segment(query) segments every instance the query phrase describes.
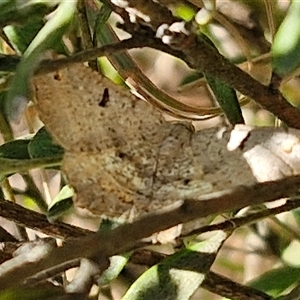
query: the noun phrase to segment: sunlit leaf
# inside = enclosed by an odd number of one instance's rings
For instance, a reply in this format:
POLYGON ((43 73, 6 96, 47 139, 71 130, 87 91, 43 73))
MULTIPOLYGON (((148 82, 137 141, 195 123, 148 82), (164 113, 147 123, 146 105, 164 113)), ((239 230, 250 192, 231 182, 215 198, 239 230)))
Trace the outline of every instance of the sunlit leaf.
POLYGON ((18 26, 12 25, 6 26, 3 30, 7 37, 17 54, 21 54, 26 50, 30 43, 38 32, 42 27, 44 25, 44 21, 41 19, 37 20, 34 20, 34 22, 28 22, 26 25, 22 26, 18 26))
POLYGON ((125 255, 120 255, 112 256, 110 259, 110 266, 103 272, 101 276, 98 280, 98 284, 103 286, 108 284, 113 280, 117 278, 120 273, 126 265, 130 257, 130 254, 123 254, 125 255))
POLYGON ((300 62, 300 1, 295 0, 292 1, 287 14, 284 20, 280 26, 275 36, 271 51, 272 53, 272 61, 274 72, 282 76, 286 75, 294 70, 299 66, 300 62))
POLYGON ((58 195, 54 198, 48 209, 47 216, 48 220, 51 222, 55 221, 56 219, 69 212, 73 205, 72 197, 74 196, 74 191, 69 185, 65 185, 61 190, 58 195))
POLYGON ((288 266, 284 266, 270 271, 265 273, 256 279, 255 279, 249 283, 250 286, 266 293, 273 297, 278 296, 284 291, 300 280, 300 268, 297 268, 288 266))
POLYGON ((212 264, 219 249, 227 237, 227 234, 219 230, 212 238, 203 242, 197 243, 168 257, 162 262, 152 267, 141 275, 132 285, 121 300, 145 300, 162 299, 185 300, 189 299, 198 287, 200 286, 212 264))

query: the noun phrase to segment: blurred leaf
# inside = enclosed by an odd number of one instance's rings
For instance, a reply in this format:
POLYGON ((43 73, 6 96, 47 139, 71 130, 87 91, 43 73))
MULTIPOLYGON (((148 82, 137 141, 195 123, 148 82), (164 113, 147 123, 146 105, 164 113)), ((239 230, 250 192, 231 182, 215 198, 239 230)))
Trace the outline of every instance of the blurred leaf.
POLYGON ((43 0, 38 1, 34 0, 29 1, 9 0, 2 0, 0 3, 0 27, 4 27, 5 25, 12 24, 20 24, 28 22, 29 19, 32 20, 35 18, 38 19, 45 15, 50 13, 61 1, 59 1, 51 0, 53 1, 43 0))
MULTIPOLYGON (((1 93, 0 91, 0 131, 4 141, 9 141, 13 139, 13 132, 9 122, 8 121, 6 116, 4 106, 5 108, 5 103, 6 95, 7 95, 6 91, 2 91, 1 93)), ((1 60, 0 63, 1 65, 1 60)))
POLYGON ((283 266, 285 267, 278 268, 265 273, 261 276, 251 281, 248 285, 254 288, 266 293, 271 296, 276 297, 278 296, 287 289, 296 283, 300 280, 300 268, 298 268, 287 266, 283 266))
POLYGON ((193 8, 189 6, 181 4, 180 4, 176 7, 175 12, 176 16, 180 17, 182 19, 187 22, 191 21, 194 16, 195 16, 195 12, 193 8))
POLYGON ((76 10, 77 1, 62 1, 54 14, 36 36, 24 53, 24 55, 20 63, 17 68, 16 73, 11 83, 7 97, 6 110, 9 116, 14 120, 18 120, 20 107, 25 106, 27 102, 27 98, 30 90, 30 79, 38 63, 41 54, 46 50, 54 47, 65 33, 72 21, 76 10))
POLYGON ((16 55, 8 55, 0 54, 0 72, 13 72, 15 71, 17 66, 20 61, 20 57, 16 55))
MULTIPOLYGON (((53 285, 51 286, 46 287, 48 288, 32 288, 34 287, 26 288, 16 288, 8 290, 2 291, 0 293, 0 300, 35 300, 39 299, 43 300, 60 299, 63 295, 64 297, 65 293, 62 287, 58 287, 53 285)), ((69 298, 64 298, 67 299, 69 298)))
POLYGON ((67 185, 62 188, 58 194, 53 200, 48 209, 47 216, 47 218, 51 224, 53 222, 57 219, 68 212, 71 208, 73 205, 72 197, 74 196, 74 190, 68 185, 67 185))
POLYGON ((108 284, 113 280, 117 278, 120 273, 126 265, 129 259, 131 254, 127 253, 128 254, 112 256, 110 259, 110 266, 103 272, 101 276, 98 280, 98 284, 103 286, 108 284))
POLYGON ((218 231, 213 237, 203 242, 197 243, 168 257, 160 263, 152 267, 141 275, 131 286, 122 299, 123 300, 146 300, 161 299, 186 300, 190 298, 195 291, 201 284, 210 268, 220 248, 227 237, 226 233, 222 231, 218 231))
MULTIPOLYGON (((14 49, 16 53, 20 54, 24 53, 36 35, 41 29, 45 23, 42 18, 38 20, 34 20, 30 22, 23 26, 16 26, 12 25, 6 26, 3 30, 14 49)), ((68 53, 61 39, 53 45, 53 48, 57 53, 67 55, 68 53)))
POLYGON ((29 22, 23 26, 16 26, 12 25, 6 26, 3 30, 4 32, 17 54, 22 54, 27 48, 35 36, 43 26, 45 22, 41 19, 40 19, 29 22))
POLYGON ((300 208, 299 208, 292 210, 293 215, 299 227, 300 227, 300 208))
POLYGON ((103 218, 101 221, 98 231, 98 232, 102 232, 112 230, 124 224, 124 222, 117 218, 118 219, 112 218, 103 218))
POLYGON ((62 157, 64 152, 63 148, 54 142, 51 136, 43 126, 36 134, 32 139, 28 145, 28 151, 31 158, 56 157, 62 157))
POLYGON ((300 0, 293 0, 290 6, 287 14, 285 18, 279 28, 275 36, 271 51, 272 55, 272 61, 274 72, 281 76, 283 76, 293 71, 299 66, 300 62, 300 0))
POLYGON ((21 140, 14 140, 6 143, 0 146, 0 157, 4 158, 13 159, 30 159, 30 156, 28 152, 28 148, 27 148, 30 141, 31 140, 23 140, 19 139, 21 140))

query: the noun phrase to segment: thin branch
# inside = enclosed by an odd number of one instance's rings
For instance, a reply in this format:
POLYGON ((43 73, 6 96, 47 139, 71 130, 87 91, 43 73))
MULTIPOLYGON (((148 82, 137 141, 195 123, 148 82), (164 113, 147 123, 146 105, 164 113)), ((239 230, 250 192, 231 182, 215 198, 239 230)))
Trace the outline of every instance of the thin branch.
MULTIPOLYGON (((103 46, 86 50, 76 53, 69 57, 61 58, 55 60, 49 59, 42 60, 39 65, 35 73, 38 74, 44 74, 53 72, 67 67, 75 63, 84 62, 89 61, 101 56, 105 56, 122 51, 122 50, 127 49, 138 48, 147 46, 147 39, 142 39, 133 37, 116 43, 103 46)), ((14 72, 17 66, 21 59, 21 57, 13 55, 6 55, 0 54, 0 70, 7 72, 14 72)))
POLYGON ((183 202, 180 206, 169 211, 150 215, 131 224, 126 224, 108 232, 103 232, 86 236, 79 239, 75 239, 66 243, 61 247, 51 250, 49 254, 40 261, 31 264, 18 273, 12 272, 6 272, 5 276, 0 276, 0 285, 3 289, 18 285, 27 278, 46 269, 56 266, 67 261, 82 258, 99 257, 99 266, 104 268, 107 264, 108 257, 133 250, 138 241, 155 233, 169 228, 178 224, 214 214, 222 213, 229 210, 241 208, 250 205, 254 205, 276 200, 282 198, 295 196, 299 192, 300 176, 295 176, 276 181, 260 183, 250 186, 240 186, 233 189, 207 195, 200 197, 199 201, 189 200, 183 202))
POLYGON ((289 211, 294 209, 300 207, 300 202, 299 198, 294 200, 289 200, 284 204, 280 206, 273 208, 263 210, 256 213, 253 213, 246 216, 233 218, 217 224, 209 225, 196 229, 186 234, 180 236, 181 238, 187 236, 194 235, 198 235, 202 233, 217 230, 231 230, 235 228, 239 228, 243 226, 249 225, 269 216, 273 216, 279 214, 283 212, 289 211))
POLYGON ((25 208, 19 205, 9 201, 1 199, 0 202, 0 216, 14 222, 18 224, 38 231, 50 236, 57 238, 65 239, 69 237, 80 237, 92 232, 87 230, 77 227, 61 222, 56 222, 53 224, 50 223, 44 215, 31 210, 25 208))
POLYGON ((253 288, 248 287, 235 282, 225 277, 210 271, 207 273, 205 278, 201 285, 201 287, 211 292, 233 300, 268 300, 273 298, 270 296, 253 288))
POLYGON ((123 40, 117 43, 107 45, 79 52, 69 57, 55 60, 43 60, 40 64, 35 74, 41 74, 50 73, 57 70, 65 68, 75 63, 84 62, 92 60, 98 57, 103 56, 111 55, 114 53, 127 49, 139 48, 147 46, 147 39, 142 39, 134 37, 129 39, 123 40))
POLYGON ((53 277, 69 269, 78 267, 80 263, 80 259, 74 259, 76 260, 69 261, 65 263, 46 270, 44 270, 25 280, 24 285, 30 286, 34 286, 41 282, 53 277))

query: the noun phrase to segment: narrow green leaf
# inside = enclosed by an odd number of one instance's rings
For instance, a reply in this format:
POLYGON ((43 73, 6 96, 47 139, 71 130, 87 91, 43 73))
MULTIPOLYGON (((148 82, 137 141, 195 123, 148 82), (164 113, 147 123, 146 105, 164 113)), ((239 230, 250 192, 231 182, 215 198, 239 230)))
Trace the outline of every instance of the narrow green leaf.
POLYGON ((227 118, 230 124, 234 125, 239 124, 243 124, 245 123, 243 118, 242 113, 238 99, 235 90, 218 79, 207 74, 205 74, 206 80, 214 94, 216 99, 227 118))
POLYGON ((132 285, 121 300, 146 300, 161 299, 186 300, 190 298, 195 291, 201 284, 210 268, 220 248, 228 235, 222 231, 218 231, 211 239, 195 244, 186 249, 182 250, 167 258, 162 262, 152 267, 138 278, 132 285))
POLYGON ((290 6, 287 14, 285 18, 281 24, 275 36, 271 51, 272 55, 272 60, 273 68, 274 72, 281 76, 283 76, 295 70, 299 66, 300 62, 300 0, 293 0, 290 6))
MULTIPOLYGON (((239 124, 243 124, 245 123, 243 118, 242 113, 238 99, 236 93, 234 89, 223 82, 216 77, 214 77, 204 72, 204 77, 206 78, 207 82, 213 93, 222 110, 230 123, 230 124, 234 125, 239 124)), ((213 47, 213 48, 217 49, 210 39, 204 34, 200 34, 199 37, 201 39, 206 43, 213 47)))

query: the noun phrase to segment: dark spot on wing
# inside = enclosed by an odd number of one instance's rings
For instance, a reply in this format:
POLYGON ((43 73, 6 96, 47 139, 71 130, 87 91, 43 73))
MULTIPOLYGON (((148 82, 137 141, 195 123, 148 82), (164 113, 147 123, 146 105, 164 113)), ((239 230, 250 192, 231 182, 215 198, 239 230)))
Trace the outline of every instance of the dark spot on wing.
POLYGON ((104 107, 105 107, 109 100, 109 92, 108 88, 105 88, 103 93, 102 98, 99 103, 99 106, 104 107))
POLYGON ((61 81, 61 77, 59 73, 57 71, 54 76, 54 80, 61 81))

